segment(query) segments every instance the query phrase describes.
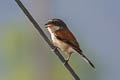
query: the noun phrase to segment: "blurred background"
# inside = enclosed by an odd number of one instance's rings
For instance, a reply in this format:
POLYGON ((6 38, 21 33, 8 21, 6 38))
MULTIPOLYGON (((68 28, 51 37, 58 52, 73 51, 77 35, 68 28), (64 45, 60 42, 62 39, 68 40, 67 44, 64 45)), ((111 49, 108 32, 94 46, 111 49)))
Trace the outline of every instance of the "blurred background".
MULTIPOLYGON (((97 70, 93 70, 78 54, 73 54, 69 62, 75 71, 79 76, 82 80, 120 80, 120 44, 120 4, 119 6, 120 0, 21 0, 32 15, 39 24, 48 36, 50 39, 50 36, 48 32, 44 27, 43 25, 47 22, 48 19, 55 18, 59 18, 63 20, 67 24, 69 28, 75 35, 85 55, 95 64, 97 70)), ((58 58, 56 57, 47 44, 39 34, 15 2, 14 0, 1 0, 0 3, 0 80, 73 80, 72 76, 69 73, 65 68, 58 58)), ((62 54, 65 58, 67 56, 62 53, 62 54)))

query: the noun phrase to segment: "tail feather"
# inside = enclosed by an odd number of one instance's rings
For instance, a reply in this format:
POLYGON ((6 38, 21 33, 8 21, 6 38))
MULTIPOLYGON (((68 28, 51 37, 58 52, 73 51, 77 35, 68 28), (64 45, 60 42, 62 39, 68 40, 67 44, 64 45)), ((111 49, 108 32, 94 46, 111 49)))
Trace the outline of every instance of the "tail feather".
POLYGON ((92 63, 82 52, 82 50, 78 49, 80 50, 76 49, 78 50, 75 49, 82 57, 89 65, 95 69, 95 67, 92 63))

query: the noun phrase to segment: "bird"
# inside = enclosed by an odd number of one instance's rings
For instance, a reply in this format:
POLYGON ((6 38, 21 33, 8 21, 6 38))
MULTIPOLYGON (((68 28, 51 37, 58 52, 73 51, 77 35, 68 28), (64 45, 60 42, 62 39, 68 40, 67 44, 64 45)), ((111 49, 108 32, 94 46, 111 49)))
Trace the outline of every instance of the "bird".
POLYGON ((45 24, 45 28, 47 28, 51 36, 52 41, 55 47, 55 49, 58 48, 59 49, 68 55, 67 59, 65 60, 65 64, 68 63, 69 60, 71 56, 71 54, 76 53, 80 54, 83 59, 92 67, 95 69, 95 67, 91 61, 84 55, 82 50, 81 50, 76 38, 75 37, 71 31, 69 30, 67 26, 63 20, 56 18, 55 18, 48 20, 49 21, 45 24))

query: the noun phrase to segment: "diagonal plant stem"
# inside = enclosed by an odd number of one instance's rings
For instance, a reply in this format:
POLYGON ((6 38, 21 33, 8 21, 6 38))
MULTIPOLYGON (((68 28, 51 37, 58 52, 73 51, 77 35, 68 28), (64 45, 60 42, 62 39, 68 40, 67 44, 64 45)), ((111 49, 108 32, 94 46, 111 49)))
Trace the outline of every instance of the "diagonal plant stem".
MULTIPOLYGON (((38 24, 34 19, 29 12, 24 6, 20 0, 15 0, 18 5, 24 13, 34 26, 40 34, 48 44, 52 50, 53 49, 55 48, 53 44, 51 42, 43 31, 38 24)), ((68 70, 75 80, 80 80, 80 79, 76 73, 74 71, 71 66, 67 63, 68 64, 64 64, 64 65, 66 68, 68 70)), ((62 63, 64 63, 65 59, 64 58, 56 48, 54 51, 54 52, 58 58, 59 58, 62 63)))

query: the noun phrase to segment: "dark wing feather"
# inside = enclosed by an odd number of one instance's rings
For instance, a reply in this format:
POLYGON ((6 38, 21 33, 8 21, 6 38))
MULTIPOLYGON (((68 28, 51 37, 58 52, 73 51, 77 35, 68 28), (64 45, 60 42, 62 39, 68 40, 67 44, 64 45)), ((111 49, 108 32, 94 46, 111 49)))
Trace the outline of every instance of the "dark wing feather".
POLYGON ((79 45, 77 41, 71 32, 67 29, 61 29, 56 31, 55 30, 55 34, 58 39, 66 43, 75 49, 79 49, 79 45))
POLYGON ((58 30, 55 32, 56 38, 68 44, 69 45, 79 53, 86 62, 94 68, 95 68, 95 67, 89 59, 83 54, 81 48, 80 50, 79 45, 77 41, 71 32, 67 29, 61 29, 59 30, 58 30))

